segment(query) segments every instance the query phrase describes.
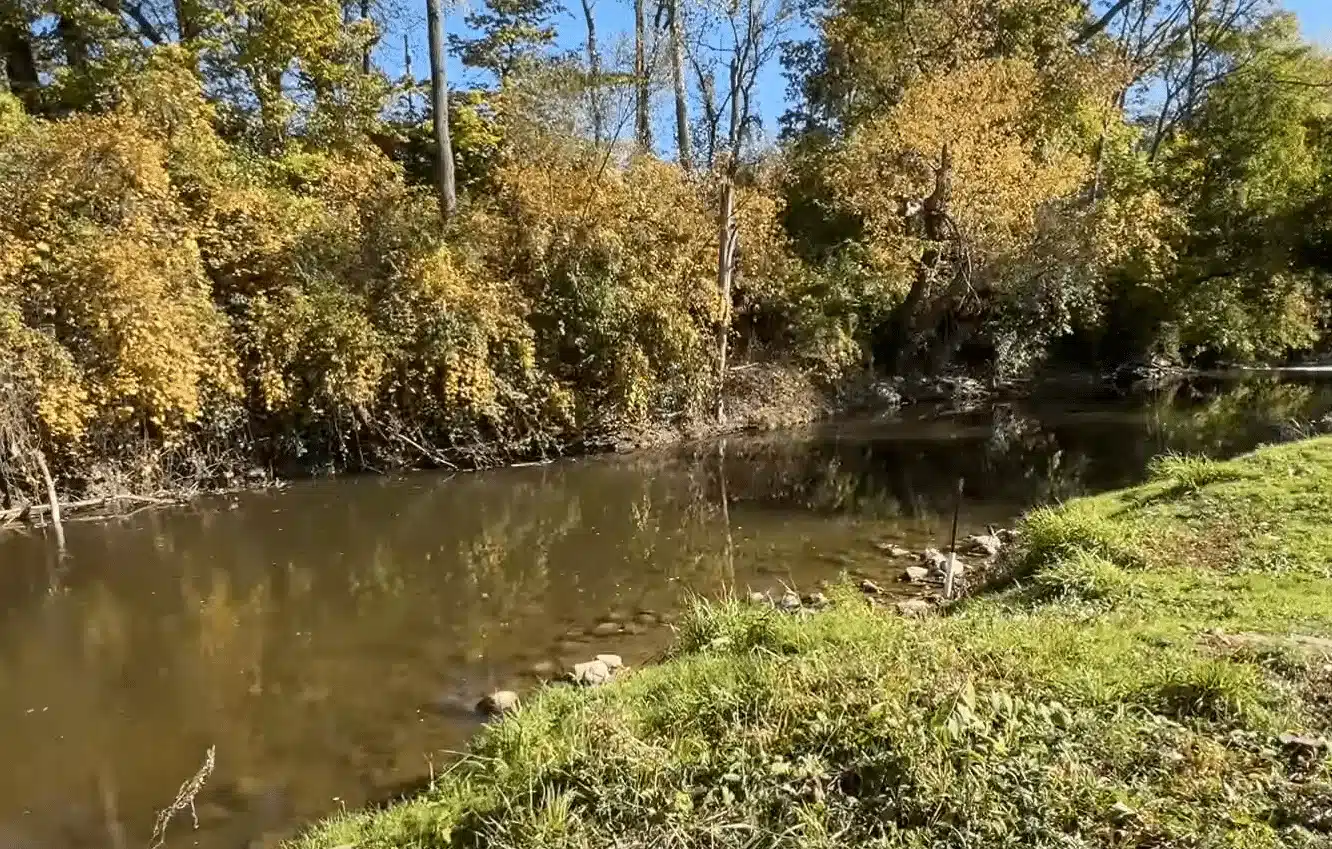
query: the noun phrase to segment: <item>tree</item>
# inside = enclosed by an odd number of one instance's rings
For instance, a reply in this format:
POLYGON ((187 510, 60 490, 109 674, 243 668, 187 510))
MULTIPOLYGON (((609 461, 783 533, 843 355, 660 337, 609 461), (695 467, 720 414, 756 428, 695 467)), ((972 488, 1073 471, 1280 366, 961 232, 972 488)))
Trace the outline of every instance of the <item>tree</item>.
MULTIPOLYGON (((717 330, 717 367, 716 416, 719 421, 725 419, 725 382, 731 326, 734 277, 737 266, 740 236, 736 205, 737 180, 747 155, 746 142, 752 139, 759 122, 753 103, 759 72, 777 53, 794 14, 794 7, 785 0, 745 0, 713 8, 712 12, 724 33, 720 49, 715 51, 714 62, 725 61, 727 86, 723 104, 729 115, 724 142, 720 151, 715 137, 720 123, 720 112, 711 91, 707 91, 707 110, 714 139, 709 145, 710 156, 717 157, 718 227, 717 289, 722 313, 717 330)), ((713 74, 698 63, 700 77, 713 74)))
POLYGON ((487 0, 483 9, 466 15, 466 23, 469 29, 480 33, 475 37, 450 36, 449 41, 460 54, 465 65, 493 72, 502 89, 512 77, 529 72, 544 59, 546 50, 555 42, 556 30, 550 21, 563 10, 558 0, 487 0))
POLYGON ((448 114, 448 96, 444 52, 443 17, 440 0, 426 0, 431 76, 432 121, 436 151, 436 187, 439 199, 441 217, 445 223, 454 215, 457 203, 453 157, 448 114))
POLYGON ((587 71, 588 77, 587 88, 594 144, 601 145, 605 136, 605 115, 602 86, 601 59, 597 43, 594 10, 594 0, 581 0, 587 35, 586 41, 587 71))
POLYGON ((682 0, 666 0, 662 8, 668 18, 669 36, 671 52, 671 66, 676 128, 677 159, 682 168, 688 171, 693 169, 692 141, 689 117, 684 62, 684 37, 683 5, 682 0))
POLYGON ((650 114, 650 84, 647 49, 647 34, 645 18, 645 0, 633 0, 635 28, 634 35, 635 130, 637 143, 642 151, 650 153, 653 147, 650 114))
POLYGON ((898 104, 879 117, 866 121, 852 133, 833 167, 833 182, 840 199, 865 220, 881 273, 900 276, 906 289, 888 324, 878 330, 875 348, 879 358, 901 371, 921 354, 936 367, 943 365, 964 339, 963 334, 934 335, 946 315, 972 318, 1001 284, 995 268, 1003 257, 1024 252, 1036 237, 1040 211, 1054 201, 1072 195, 1084 183, 1087 161, 1077 135, 1069 134, 1061 104, 1042 103, 1049 84, 1031 62, 1013 59, 974 61, 952 71, 919 78, 906 87, 898 104))

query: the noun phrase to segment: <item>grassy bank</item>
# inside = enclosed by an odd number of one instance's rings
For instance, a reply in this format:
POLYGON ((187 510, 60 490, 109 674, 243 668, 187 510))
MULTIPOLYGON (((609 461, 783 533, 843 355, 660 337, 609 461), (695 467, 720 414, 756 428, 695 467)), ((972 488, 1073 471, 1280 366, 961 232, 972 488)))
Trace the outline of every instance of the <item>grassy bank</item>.
POLYGON ((429 792, 388 809, 331 819, 294 843, 292 848, 472 846, 590 847, 671 846, 1108 846, 1327 847, 1332 838, 1332 682, 1332 438, 1269 448, 1227 464, 1172 458, 1157 462, 1152 481, 1140 487, 1037 512, 1024 521, 1022 547, 1009 559, 1015 582, 941 616, 905 620, 871 607, 852 589, 838 593, 833 610, 803 619, 740 603, 700 604, 682 624, 672 659, 599 690, 551 689, 479 736, 471 756, 440 777, 429 792))

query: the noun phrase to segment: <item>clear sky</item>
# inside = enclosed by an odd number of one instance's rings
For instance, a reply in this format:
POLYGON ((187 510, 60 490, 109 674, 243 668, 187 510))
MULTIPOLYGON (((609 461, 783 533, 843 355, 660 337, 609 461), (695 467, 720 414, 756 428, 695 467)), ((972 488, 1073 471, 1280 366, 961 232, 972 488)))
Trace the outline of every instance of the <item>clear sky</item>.
MULTIPOLYGON (((401 5, 402 18, 390 23, 392 33, 379 48, 379 62, 394 75, 401 72, 403 58, 402 33, 406 31, 411 46, 415 75, 424 79, 428 73, 423 0, 405 0, 401 5)), ((1280 0, 1280 5, 1295 13, 1299 19, 1305 37, 1332 51, 1332 0, 1280 0)), ((779 64, 774 61, 762 70, 756 99, 766 134, 775 134, 778 120, 787 105, 786 88, 779 64)), ((604 49, 611 49, 616 41, 632 35, 632 0, 593 0, 598 29, 598 38, 604 49)), ((557 20, 560 48, 581 51, 585 34, 580 0, 563 0, 566 9, 557 20)), ((465 31, 462 20, 468 9, 479 7, 484 0, 446 0, 448 31, 459 34, 465 31)), ((670 152, 673 123, 663 102, 657 111, 656 138, 659 146, 670 152)), ((480 77, 464 68, 456 56, 449 56, 450 86, 458 87, 482 81, 480 77)), ((655 0, 646 0, 650 9, 655 7, 655 0)))
POLYGON ((1305 37, 1332 50, 1332 0, 1286 0, 1284 6, 1298 15, 1305 37))

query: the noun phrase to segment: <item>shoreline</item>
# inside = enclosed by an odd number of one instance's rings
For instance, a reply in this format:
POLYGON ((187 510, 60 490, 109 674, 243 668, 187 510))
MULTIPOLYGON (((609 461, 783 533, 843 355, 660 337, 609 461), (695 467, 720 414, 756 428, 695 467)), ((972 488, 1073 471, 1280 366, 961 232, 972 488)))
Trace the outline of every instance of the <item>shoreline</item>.
MULTIPOLYGON (((968 407, 1050 396, 1118 394, 1111 375, 1087 371, 1063 371, 996 385, 962 373, 934 377, 886 378, 862 373, 832 385, 823 385, 801 369, 770 363, 751 363, 735 367, 735 384, 725 421, 701 420, 673 424, 664 420, 627 428, 604 436, 574 438, 554 453, 531 454, 494 444, 480 444, 447 452, 431 463, 402 462, 381 467, 341 468, 321 464, 265 468, 253 459, 226 470, 220 478, 240 481, 239 485, 193 482, 151 491, 97 491, 63 492, 58 504, 63 522, 96 522, 113 520, 144 510, 184 506, 200 498, 279 489, 298 481, 339 477, 433 471, 467 473, 542 464, 558 460, 648 451, 735 435, 793 429, 852 416, 879 415, 917 407, 952 404, 968 407)), ((0 510, 0 532, 48 529, 52 506, 43 500, 0 510)), ((1205 372, 1171 372, 1170 381, 1208 376, 1205 372)))
POLYGON ((856 586, 833 590, 829 610, 797 616, 749 602, 698 602, 680 624, 666 659, 599 688, 548 688, 480 732, 469 756, 423 792, 377 810, 334 816, 287 844, 294 849, 328 849, 335 846, 448 846, 471 840, 514 846, 582 847, 695 841, 707 834, 790 835, 794 846, 824 846, 821 834, 841 833, 837 845, 920 839, 951 846, 959 823, 981 830, 969 839, 1079 839, 1090 845, 1112 845, 1125 836, 1179 843, 1299 846, 1332 829, 1332 758, 1327 757, 1332 711, 1318 696, 1332 680, 1332 546, 1324 503, 1332 491, 1332 438, 1274 446, 1226 463, 1179 458, 1160 460, 1148 484, 1031 513, 1023 523, 1021 542, 1007 561, 1007 583, 958 604, 947 615, 905 616, 867 604, 856 586), (1193 778, 1176 781, 1175 757, 1195 762, 1193 778))

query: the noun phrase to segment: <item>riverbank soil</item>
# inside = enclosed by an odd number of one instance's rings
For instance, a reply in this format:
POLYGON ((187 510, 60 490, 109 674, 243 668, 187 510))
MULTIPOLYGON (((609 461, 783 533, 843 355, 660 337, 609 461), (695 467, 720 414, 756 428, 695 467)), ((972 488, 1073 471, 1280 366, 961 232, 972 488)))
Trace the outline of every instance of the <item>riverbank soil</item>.
POLYGON ((903 846, 1327 847, 1332 834, 1332 438, 1263 449, 1230 463, 1163 457, 1144 486, 1037 511, 1025 519, 1002 586, 942 613, 909 619, 870 605, 856 589, 842 588, 826 613, 796 616, 741 602, 699 603, 681 625, 669 659, 595 690, 553 686, 480 734, 472 755, 438 776, 429 791, 385 809, 336 817, 291 844, 292 849, 358 847, 903 846))

